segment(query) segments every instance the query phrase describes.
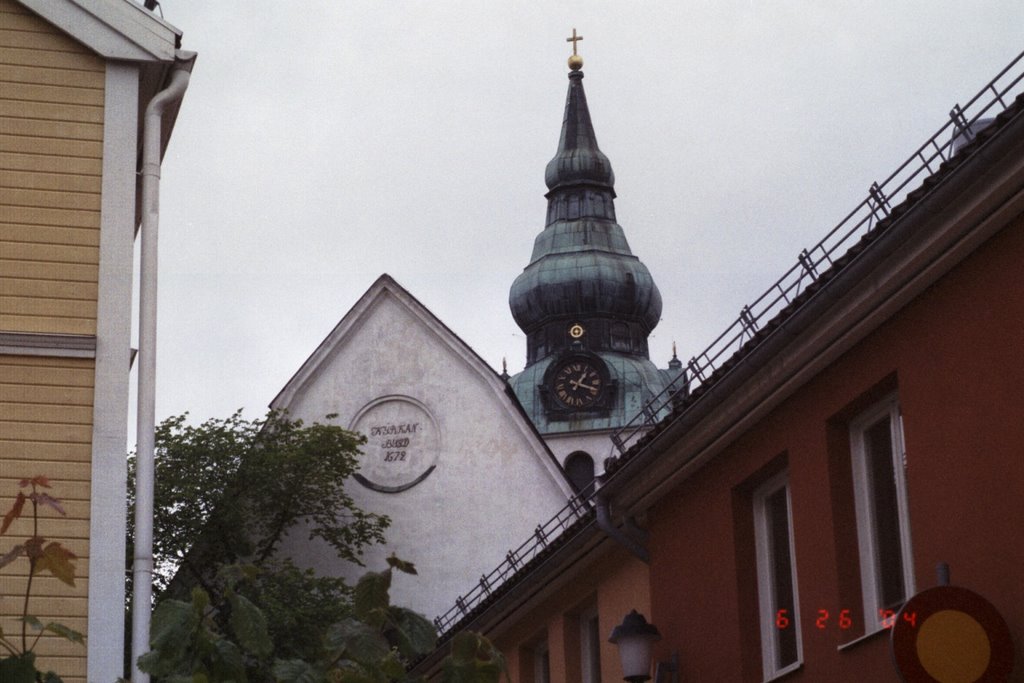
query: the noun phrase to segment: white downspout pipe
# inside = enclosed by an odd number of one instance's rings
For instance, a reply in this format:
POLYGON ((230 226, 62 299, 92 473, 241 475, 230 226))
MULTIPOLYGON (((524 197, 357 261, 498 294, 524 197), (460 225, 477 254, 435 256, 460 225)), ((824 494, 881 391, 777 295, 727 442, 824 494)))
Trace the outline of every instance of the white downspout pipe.
POLYGON ((132 613, 132 683, 148 683, 151 677, 137 669, 138 658, 149 650, 152 591, 153 559, 153 498, 154 482, 157 279, 159 203, 159 185, 161 165, 162 116, 167 106, 181 99, 189 83, 191 59, 183 63, 179 58, 170 77, 169 84, 152 99, 146 108, 143 128, 142 179, 142 212, 141 223, 139 364, 138 387, 134 553, 132 570, 133 584, 132 613))

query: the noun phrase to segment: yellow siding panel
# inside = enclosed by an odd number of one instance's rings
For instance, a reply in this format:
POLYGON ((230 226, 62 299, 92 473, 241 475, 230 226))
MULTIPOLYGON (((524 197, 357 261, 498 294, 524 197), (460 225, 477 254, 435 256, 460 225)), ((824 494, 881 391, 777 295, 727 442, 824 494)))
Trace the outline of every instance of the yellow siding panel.
MULTIPOLYGON (((78 157, 50 157, 24 153, 0 153, 0 169, 15 171, 83 175, 100 177, 102 172, 102 160, 94 159, 78 157)), ((0 116, 3 115, 3 107, 6 103, 0 101, 0 116)))
POLYGON ((8 188, 17 188, 29 190, 43 190, 99 193, 101 186, 101 176, 88 174, 31 172, 24 170, 5 170, 0 167, 0 186, 8 188))
POLYGON ((34 597, 30 603, 30 610, 37 612, 41 612, 56 613, 61 610, 73 611, 80 609, 84 615, 87 602, 85 595, 80 597, 67 595, 56 598, 52 597, 34 597))
POLYGON ((66 263, 35 263, 23 261, 9 261, 0 257, 0 271, 12 278, 18 278, 42 280, 64 280, 82 283, 99 283, 99 266, 94 264, 66 263))
POLYGON ((56 121, 32 117, 24 118, 9 118, 4 121, 3 127, 5 134, 78 140, 102 141, 103 127, 101 123, 86 123, 63 121, 56 121))
POLYGON ((76 210, 99 211, 101 202, 99 194, 90 192, 52 191, 36 190, 13 188, 0 188, 0 205, 18 206, 54 207, 76 210))
POLYGON ((98 286, 90 283, 81 283, 62 281, 54 281, 19 279, 7 279, 0 282, 0 296, 13 296, 28 297, 37 296, 47 298, 55 298, 68 300, 95 301, 97 296, 98 286))
POLYGON ((25 65, 0 63, 0 82, 18 82, 45 85, 70 86, 84 88, 101 89, 105 88, 105 75, 103 71, 91 71, 72 69, 58 69, 25 65))
POLYGON ((68 319, 93 319, 96 314, 96 301, 76 300, 66 300, 53 298, 31 297, 0 296, 0 315, 10 315, 20 317, 38 317, 68 319))
MULTIPOLYGON (((22 456, 27 450, 21 451, 11 451, 16 455, 3 457, 4 468, 16 473, 18 477, 42 474, 63 482, 76 481, 87 485, 91 480, 91 471, 88 457, 82 462, 57 460, 52 461, 30 460, 22 456)), ((49 447, 53 451, 71 453, 78 452, 81 448, 90 449, 92 444, 71 444, 49 443, 37 445, 49 447)), ((8 444, 6 440, 0 440, 0 444, 6 451, 8 444)))
POLYGON ((68 52, 35 50, 24 48, 0 47, 0 62, 7 64, 39 67, 60 68, 78 70, 105 71, 105 64, 98 58, 89 59, 89 55, 76 54, 68 52))
MULTIPOLYGON (((43 225, 77 227, 86 227, 100 229, 100 212, 94 211, 80 211, 42 207, 6 207, 5 212, 5 220, 15 224, 43 225)), ((0 252, 0 257, 4 256, 0 252)))
POLYGON ((6 422, 16 421, 28 423, 62 423, 70 425, 91 425, 92 419, 92 406, 72 406, 56 404, 50 405, 38 403, 23 404, 19 402, 11 402, 7 396, 0 396, 0 421, 0 425, 6 422))
POLYGON ((25 404, 46 404, 80 406, 93 406, 93 387, 45 386, 6 383, 7 377, 1 369, 0 396, 4 401, 14 401, 25 404))
POLYGON ((81 425, 50 423, 32 423, 0 422, 0 431, 5 439, 31 441, 61 443, 73 443, 90 444, 92 439, 92 432, 91 425, 81 425))
MULTIPOLYGON (((91 487, 91 481, 73 481, 61 476, 60 480, 55 480, 51 482, 55 488, 59 490, 58 498, 63 501, 76 501, 88 504, 91 487)), ((36 463, 25 460, 16 461, 5 459, 4 463, 13 463, 10 468, 15 470, 15 464, 23 470, 35 466, 31 476, 43 475, 43 468, 50 468, 50 463, 36 463)), ((6 500, 13 500, 18 488, 20 479, 12 477, 0 478, 0 490, 8 491, 12 493, 6 500)))
POLYGON ((37 242, 41 243, 97 247, 99 243, 99 231, 93 228, 61 227, 0 223, 0 242, 6 241, 15 242, 37 242))
POLYGON ((3 83, 4 99, 49 103, 96 106, 102 107, 104 103, 104 91, 91 88, 83 88, 26 83, 3 83))
POLYGON ((0 245, 0 251, 5 261, 35 261, 55 264, 60 263, 97 265, 99 261, 99 251, 97 247, 72 245, 39 244, 28 242, 18 242, 2 241, 0 245))
POLYGON ((41 137, 32 137, 8 135, 5 133, 0 135, 0 153, 10 152, 62 156, 84 157, 98 159, 102 158, 102 143, 94 141, 65 140, 41 137))
MULTIPOLYGON (((9 0, 0 0, 0 205, 4 225, 0 227, 0 330, 95 334, 105 74, 105 62, 65 34, 9 0)), ((44 575, 34 580, 31 611, 43 621, 58 621, 84 632, 87 612, 93 385, 95 365, 91 359, 0 356, 0 500, 8 500, 17 493, 17 478, 45 474, 54 484, 51 494, 65 501, 66 517, 57 517, 47 510, 40 522, 40 533, 69 547, 79 556, 77 586, 72 588, 44 575)), ((66 681, 85 681, 85 649, 49 636, 39 643, 40 666, 55 669, 66 681)), ((17 594, 27 581, 25 575, 0 575, 0 595, 17 594)), ((7 633, 17 630, 12 618, 17 611, 6 598, 0 605, 0 622, 7 633)), ((28 519, 21 519, 10 532, 27 533, 28 519)))
POLYGON ((31 118, 101 124, 103 120, 103 107, 81 105, 59 104, 20 101, 14 100, 0 100, 0 116, 7 118, 31 118))
POLYGON ((86 319, 66 318, 58 320, 46 317, 9 315, 0 314, 0 329, 16 330, 26 333, 68 334, 83 335, 96 335, 95 319, 86 319))
POLYGON ((98 265, 76 264, 60 264, 14 261, 0 258, 0 272, 7 276, 15 278, 51 280, 65 280, 77 282, 98 283, 98 265))
POLYGON ((93 388, 94 364, 93 359, 53 358, 30 356, 0 356, 0 375, 5 382, 30 386, 57 387, 65 386, 93 388))

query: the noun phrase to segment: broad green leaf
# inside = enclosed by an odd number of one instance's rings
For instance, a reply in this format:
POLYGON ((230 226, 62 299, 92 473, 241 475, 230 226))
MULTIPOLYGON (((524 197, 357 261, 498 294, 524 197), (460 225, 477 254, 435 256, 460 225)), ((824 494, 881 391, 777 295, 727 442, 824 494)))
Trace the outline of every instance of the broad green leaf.
POLYGON ((241 650, 236 644, 225 638, 219 638, 214 642, 213 647, 214 652, 213 661, 210 667, 210 674, 218 681, 224 681, 233 680, 242 681, 246 680, 245 665, 245 659, 241 650))
POLYGON ((378 627, 383 625, 385 611, 389 605, 389 591, 391 580, 391 574, 389 570, 384 572, 367 572, 359 580, 355 589, 353 609, 356 616, 374 626, 378 627))
POLYGON ((406 668, 405 664, 400 657, 397 651, 392 649, 384 659, 380 661, 378 668, 385 678, 391 680, 400 680, 405 678, 406 668))
POLYGON ((191 641, 195 631, 199 625, 199 619, 190 603, 177 600, 165 600, 158 605, 152 616, 150 634, 150 645, 153 650, 160 651, 175 652, 185 647, 191 641))
POLYGON ((35 659, 35 655, 31 651, 20 655, 0 658, 0 680, 4 683, 36 683, 35 676, 36 671, 34 663, 35 659))
POLYGON ((84 644, 84 635, 60 623, 54 622, 46 623, 44 630, 55 634, 69 641, 80 644, 84 644))
POLYGON ((63 683, 63 679, 58 676, 57 674, 52 671, 47 671, 42 677, 42 683, 63 683))
POLYGON ((43 623, 36 617, 32 615, 25 615, 21 620, 30 627, 33 631, 42 631, 44 627, 43 623))
POLYGON ((369 671, 360 666, 343 666, 332 671, 332 679, 344 683, 388 683, 379 673, 375 676, 369 671))
POLYGON ((323 674, 307 662, 301 660, 293 659, 291 660, 279 660, 275 662, 272 668, 272 674, 278 683, 321 683, 325 680, 323 674))
POLYGON ((339 655, 343 654, 350 659, 360 663, 373 664, 387 655, 390 650, 390 646, 381 634, 375 629, 367 624, 352 618, 348 618, 328 628, 324 639, 325 647, 332 653, 339 655))
POLYGON ((468 631, 464 631, 455 635, 452 640, 451 651, 451 657, 455 660, 461 662, 466 662, 475 660, 480 643, 479 637, 476 633, 468 631))
POLYGON ((405 561, 399 558, 393 553, 387 558, 388 565, 393 568, 408 574, 414 575, 418 574, 413 563, 405 561))
POLYGON ((75 566, 72 561, 77 559, 75 554, 65 548, 58 542, 50 542, 43 550, 41 555, 37 560, 35 567, 37 573, 47 569, 59 580, 70 586, 75 586, 75 566))
POLYGON ((436 629, 433 623, 415 611, 400 607, 390 607, 389 612, 390 620, 395 630, 398 641, 397 645, 403 656, 411 659, 434 650, 437 639, 436 629))
POLYGON ((263 612, 244 596, 235 594, 230 597, 231 607, 231 626, 242 648, 260 657, 268 657, 273 650, 273 645, 267 631, 267 621, 263 612))

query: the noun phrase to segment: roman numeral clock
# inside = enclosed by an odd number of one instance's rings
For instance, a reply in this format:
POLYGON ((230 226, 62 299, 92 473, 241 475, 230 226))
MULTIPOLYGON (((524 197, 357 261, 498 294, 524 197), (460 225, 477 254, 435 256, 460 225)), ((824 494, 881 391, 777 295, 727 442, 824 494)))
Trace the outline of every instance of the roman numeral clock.
MULTIPOLYGON (((550 420, 570 420, 578 417, 603 416, 608 414, 614 398, 616 382, 611 378, 608 366, 599 355, 583 350, 581 344, 575 344, 555 358, 546 370, 540 389, 546 412, 550 420)), ((570 336, 579 339, 583 334, 583 328, 577 323, 569 331, 570 336)))

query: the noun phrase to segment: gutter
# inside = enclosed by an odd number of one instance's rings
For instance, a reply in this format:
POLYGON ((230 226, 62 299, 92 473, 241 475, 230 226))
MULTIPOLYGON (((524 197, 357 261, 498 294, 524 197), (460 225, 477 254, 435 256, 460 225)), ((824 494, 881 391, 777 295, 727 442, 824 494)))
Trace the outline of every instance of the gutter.
POLYGON ((616 527, 612 521, 609 502, 606 497, 598 493, 594 499, 596 510, 596 521, 599 528, 606 534, 625 548, 633 555, 645 563, 650 565, 650 558, 648 550, 644 545, 648 534, 627 519, 625 531, 616 527))
POLYGON ((142 178, 142 217, 141 224, 139 370, 138 385, 135 532, 132 572, 133 583, 132 612, 132 679, 137 683, 149 683, 149 675, 138 670, 137 659, 149 650, 152 593, 153 557, 153 499, 154 493, 156 335, 159 202, 163 116, 168 107, 180 101, 188 86, 196 52, 178 51, 166 87, 155 95, 147 106, 144 117, 141 172, 142 178))

